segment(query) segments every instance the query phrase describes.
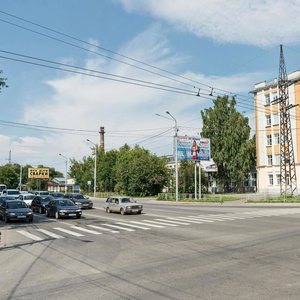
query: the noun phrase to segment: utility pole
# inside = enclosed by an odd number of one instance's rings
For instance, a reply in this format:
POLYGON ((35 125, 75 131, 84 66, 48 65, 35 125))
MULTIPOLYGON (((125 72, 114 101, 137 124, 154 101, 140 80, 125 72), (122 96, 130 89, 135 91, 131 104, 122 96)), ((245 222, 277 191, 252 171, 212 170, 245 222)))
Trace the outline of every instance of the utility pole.
POLYGON ((282 45, 280 45, 280 57, 279 74, 278 81, 279 97, 275 103, 279 103, 280 117, 280 193, 285 196, 290 195, 292 196, 297 187, 296 173, 294 153, 292 136, 290 116, 289 110, 297 105, 289 105, 289 97, 288 88, 289 84, 284 58, 282 45))

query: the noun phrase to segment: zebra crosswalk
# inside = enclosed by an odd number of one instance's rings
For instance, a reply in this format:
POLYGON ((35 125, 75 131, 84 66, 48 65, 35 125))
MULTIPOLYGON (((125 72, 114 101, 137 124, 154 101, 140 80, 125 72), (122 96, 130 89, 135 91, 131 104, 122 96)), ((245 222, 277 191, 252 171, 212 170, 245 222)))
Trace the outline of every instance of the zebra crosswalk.
POLYGON ((146 230, 162 230, 168 228, 182 227, 191 225, 194 226, 203 226, 203 224, 209 224, 221 222, 232 222, 236 220, 240 220, 257 218, 282 216, 292 214, 300 214, 300 208, 281 208, 276 209, 269 209, 250 211, 235 213, 203 214, 198 214, 186 216, 163 217, 150 219, 140 219, 137 221, 118 221, 110 223, 103 223, 100 225, 89 224, 83 225, 74 225, 71 223, 63 222, 55 223, 55 227, 45 229, 41 228, 30 228, 26 230, 16 230, 17 233, 27 239, 38 242, 50 239, 62 239, 70 237, 77 237, 79 238, 88 235, 93 235, 97 236, 110 233, 117 234, 126 232, 129 233, 146 230))

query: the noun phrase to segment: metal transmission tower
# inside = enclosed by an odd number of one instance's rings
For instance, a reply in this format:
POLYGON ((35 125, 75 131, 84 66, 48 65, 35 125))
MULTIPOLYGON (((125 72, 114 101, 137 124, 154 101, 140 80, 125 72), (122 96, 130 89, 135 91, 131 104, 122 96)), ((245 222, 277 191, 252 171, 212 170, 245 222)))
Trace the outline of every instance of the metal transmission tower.
POLYGON ((277 103, 279 103, 280 115, 280 191, 281 195, 292 195, 297 188, 296 173, 294 153, 292 136, 290 116, 289 110, 296 105, 289 105, 289 99, 288 88, 289 84, 283 53, 283 48, 280 44, 280 61, 278 82, 279 96, 277 103))

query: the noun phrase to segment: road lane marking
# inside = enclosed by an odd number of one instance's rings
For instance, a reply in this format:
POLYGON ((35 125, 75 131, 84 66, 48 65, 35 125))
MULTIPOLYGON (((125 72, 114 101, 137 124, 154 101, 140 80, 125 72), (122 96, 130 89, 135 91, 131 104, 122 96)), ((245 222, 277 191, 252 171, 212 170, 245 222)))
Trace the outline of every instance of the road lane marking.
POLYGON ((144 218, 143 222, 147 222, 160 225, 163 225, 175 227, 179 225, 172 224, 169 224, 161 222, 154 221, 150 220, 145 220, 144 218))
POLYGON ((182 220, 183 221, 174 221, 162 219, 154 219, 156 220, 169 223, 173 224, 184 225, 192 225, 188 223, 186 223, 182 220))
POLYGON ((56 239, 58 239, 65 238, 63 236, 59 235, 44 229, 37 229, 38 231, 44 233, 44 234, 56 239))
POLYGON ((127 226, 135 228, 137 228, 145 230, 149 230, 151 229, 146 227, 130 224, 129 224, 121 222, 117 222, 116 224, 123 225, 123 226, 127 226))
POLYGON ((71 226, 72 229, 74 229, 85 232, 92 234, 98 235, 102 234, 102 233, 92 230, 91 230, 77 226, 71 226))
POLYGON ((180 221, 184 221, 190 223, 201 224, 203 223, 199 221, 195 221, 188 219, 190 220, 182 219, 182 217, 176 217, 178 218, 170 217, 166 218, 172 220, 173 220, 177 221, 175 220, 180 221))
POLYGON ((119 229, 132 232, 136 230, 133 229, 125 228, 117 225, 107 224, 103 224, 101 225, 106 226, 119 229))
POLYGON ((101 226, 91 225, 86 225, 92 228, 104 231, 108 232, 106 231, 113 233, 120 233, 119 231, 113 230, 107 228, 99 227, 101 226))
POLYGON ((16 231, 19 233, 22 235, 23 235, 33 240, 38 241, 42 241, 43 239, 38 236, 32 234, 23 230, 16 231))
POLYGON ((53 229, 69 234, 77 237, 81 237, 85 235, 83 235, 73 231, 68 230, 63 228, 57 227, 56 227, 53 229))
POLYGON ((157 228, 164 228, 164 226, 157 225, 151 224, 146 224, 142 222, 132 221, 129 222, 136 224, 144 225, 157 228))

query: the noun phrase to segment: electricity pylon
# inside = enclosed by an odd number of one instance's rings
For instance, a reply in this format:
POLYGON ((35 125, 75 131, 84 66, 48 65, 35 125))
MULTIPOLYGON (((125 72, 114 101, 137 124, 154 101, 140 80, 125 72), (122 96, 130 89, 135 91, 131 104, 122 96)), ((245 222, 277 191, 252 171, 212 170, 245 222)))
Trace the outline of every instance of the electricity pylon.
POLYGON ((294 153, 292 136, 290 116, 289 110, 296 105, 289 105, 289 95, 288 90, 289 84, 283 53, 283 48, 280 44, 280 60, 278 81, 279 97, 276 103, 279 103, 280 115, 280 193, 285 196, 290 195, 292 196, 297 187, 296 173, 294 153))

